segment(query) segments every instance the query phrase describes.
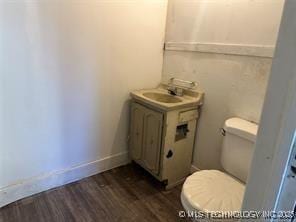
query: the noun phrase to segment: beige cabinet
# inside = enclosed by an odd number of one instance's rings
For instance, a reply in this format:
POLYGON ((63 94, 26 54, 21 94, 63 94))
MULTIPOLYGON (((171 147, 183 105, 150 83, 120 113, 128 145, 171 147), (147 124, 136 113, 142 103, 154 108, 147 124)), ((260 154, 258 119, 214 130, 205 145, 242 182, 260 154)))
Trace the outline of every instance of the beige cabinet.
POLYGON ((166 188, 170 188, 182 182, 190 172, 193 148, 196 126, 196 121, 198 117, 198 109, 194 107, 183 108, 174 110, 166 111, 161 110, 148 104, 144 104, 137 100, 133 100, 131 106, 130 140, 130 153, 132 160, 139 164, 159 180, 166 184, 166 188))
POLYGON ((143 142, 142 152, 142 156, 144 164, 148 169, 157 174, 158 174, 159 170, 159 159, 161 144, 162 125, 163 119, 163 115, 160 113, 150 110, 146 109, 145 111, 144 120, 143 142))
POLYGON ((145 112, 144 107, 135 103, 132 104, 131 113, 131 135, 130 150, 131 156, 134 160, 139 161, 141 160, 142 152, 143 131, 144 121, 144 116, 145 112))
POLYGON ((159 172, 159 161, 161 144, 162 126, 163 118, 163 114, 149 109, 141 105, 136 103, 132 103, 131 114, 131 158, 140 164, 147 169, 156 174, 160 173, 159 172))

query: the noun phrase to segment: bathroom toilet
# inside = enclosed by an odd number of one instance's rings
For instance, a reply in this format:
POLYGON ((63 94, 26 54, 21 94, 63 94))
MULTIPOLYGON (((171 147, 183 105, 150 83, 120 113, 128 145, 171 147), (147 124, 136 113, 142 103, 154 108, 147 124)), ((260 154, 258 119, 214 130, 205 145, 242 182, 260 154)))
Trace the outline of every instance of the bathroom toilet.
POLYGON ((203 170, 196 172, 187 178, 183 185, 181 196, 181 201, 186 212, 199 212, 198 215, 211 212, 236 212, 240 211, 243 199, 246 182, 252 157, 257 133, 258 125, 239 118, 231 118, 226 121, 222 130, 223 140, 221 158, 221 164, 225 171, 225 172, 217 170, 203 170))

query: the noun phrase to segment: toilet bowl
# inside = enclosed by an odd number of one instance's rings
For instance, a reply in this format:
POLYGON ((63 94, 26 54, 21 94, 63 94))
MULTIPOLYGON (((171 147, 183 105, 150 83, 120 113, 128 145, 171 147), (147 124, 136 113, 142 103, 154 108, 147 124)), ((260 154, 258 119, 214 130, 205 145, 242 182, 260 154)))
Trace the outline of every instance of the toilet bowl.
POLYGON ((181 202, 188 216, 200 221, 200 219, 206 218, 205 222, 225 218, 221 221, 235 221, 237 214, 240 211, 243 199, 245 187, 251 161, 258 128, 258 125, 239 118, 232 118, 227 120, 226 119, 222 132, 223 138, 221 158, 221 164, 225 171, 225 172, 217 170, 205 170, 197 171, 186 179, 183 185, 181 196, 181 202))

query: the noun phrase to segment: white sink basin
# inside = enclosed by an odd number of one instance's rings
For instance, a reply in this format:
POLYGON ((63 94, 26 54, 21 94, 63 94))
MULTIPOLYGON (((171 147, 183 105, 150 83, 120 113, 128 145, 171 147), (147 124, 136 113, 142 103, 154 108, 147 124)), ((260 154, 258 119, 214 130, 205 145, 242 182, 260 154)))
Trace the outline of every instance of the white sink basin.
POLYGON ((143 96, 156 101, 164 103, 177 103, 182 102, 182 100, 174 96, 166 94, 154 92, 146 92, 148 93, 143 93, 143 96))

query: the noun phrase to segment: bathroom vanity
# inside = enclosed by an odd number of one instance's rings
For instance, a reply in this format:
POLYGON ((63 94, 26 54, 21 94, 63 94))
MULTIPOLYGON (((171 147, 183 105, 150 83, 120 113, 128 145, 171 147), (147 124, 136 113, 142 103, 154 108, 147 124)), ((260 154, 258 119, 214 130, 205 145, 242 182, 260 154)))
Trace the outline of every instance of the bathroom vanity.
POLYGON ((194 142, 196 131, 196 125, 199 114, 199 110, 202 104, 203 97, 203 93, 194 90, 182 89, 182 96, 170 95, 167 90, 169 86, 162 83, 157 89, 147 89, 131 92, 132 99, 131 104, 130 143, 130 155, 133 161, 140 165, 158 179, 166 184, 166 188, 168 189, 182 182, 190 172, 194 142))

